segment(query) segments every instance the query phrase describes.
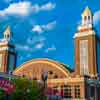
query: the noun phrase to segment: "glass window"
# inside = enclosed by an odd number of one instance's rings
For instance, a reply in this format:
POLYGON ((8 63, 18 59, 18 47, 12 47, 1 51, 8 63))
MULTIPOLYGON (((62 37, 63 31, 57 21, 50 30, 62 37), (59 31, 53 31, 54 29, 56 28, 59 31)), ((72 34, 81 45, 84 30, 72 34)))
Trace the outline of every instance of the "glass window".
POLYGON ((97 52, 97 67, 98 73, 100 76, 100 66, 99 68, 100 64, 100 41, 98 39, 97 41, 97 50, 96 48, 97 52))
POLYGON ((80 69, 81 73, 81 74, 86 75, 90 74, 89 73, 88 68, 88 40, 81 40, 80 43, 80 65, 81 71, 80 69))
POLYGON ((75 98, 80 98, 80 86, 78 85, 76 86, 75 87, 75 98))
POLYGON ((87 16, 84 16, 84 20, 88 19, 87 18, 87 16))
POLYGON ((90 16, 88 16, 88 20, 90 20, 90 16))
POLYGON ((94 94, 95 89, 94 86, 92 86, 90 87, 91 93, 91 95, 89 96, 94 97, 95 92, 94 94))
POLYGON ((14 66, 15 60, 14 55, 10 55, 9 58, 9 71, 11 71, 12 72, 14 67, 16 66, 14 66))
POLYGON ((50 70, 49 73, 51 76, 53 73, 53 71, 50 70))
POLYGON ((2 54, 0 54, 0 71, 2 71, 2 54))
POLYGON ((64 88, 64 98, 72 98, 72 97, 71 90, 72 92, 71 86, 67 85, 65 85, 64 88))
POLYGON ((56 75, 54 75, 54 79, 58 78, 58 76, 56 75))

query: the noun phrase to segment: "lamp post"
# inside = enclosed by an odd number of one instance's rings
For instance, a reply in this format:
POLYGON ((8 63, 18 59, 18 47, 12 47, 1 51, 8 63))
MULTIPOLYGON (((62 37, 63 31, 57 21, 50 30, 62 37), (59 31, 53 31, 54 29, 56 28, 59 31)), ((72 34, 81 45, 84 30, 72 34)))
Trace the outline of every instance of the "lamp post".
POLYGON ((9 73, 9 81, 11 81, 11 79, 12 71, 9 71, 8 75, 9 73))
POLYGON ((46 87, 47 89, 46 85, 47 86, 46 82, 48 78, 48 72, 47 71, 43 71, 42 75, 43 87, 44 91, 43 92, 43 97, 45 97, 46 87))

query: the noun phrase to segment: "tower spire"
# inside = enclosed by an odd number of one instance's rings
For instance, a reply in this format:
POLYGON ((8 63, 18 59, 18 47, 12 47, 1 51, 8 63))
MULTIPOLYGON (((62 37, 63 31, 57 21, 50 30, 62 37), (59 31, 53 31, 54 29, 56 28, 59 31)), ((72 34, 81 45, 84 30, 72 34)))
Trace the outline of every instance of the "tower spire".
POLYGON ((3 34, 4 34, 4 39, 8 40, 8 42, 11 38, 11 32, 9 24, 6 29, 3 34))
POLYGON ((91 25, 92 27, 93 23, 93 15, 89 7, 87 6, 83 12, 81 16, 82 16, 82 25, 87 26, 91 25))
POLYGON ((76 32, 74 36, 75 40, 75 58, 76 62, 75 60, 76 66, 76 73, 79 75, 86 76, 84 75, 91 77, 97 77, 98 71, 97 67, 96 52, 96 41, 97 43, 96 38, 95 31, 93 27, 93 15, 90 9, 88 8, 90 7, 86 7, 81 16, 82 16, 81 26, 80 24, 78 27, 78 29, 77 34, 76 32))
POLYGON ((87 5, 84 11, 83 10, 82 16, 85 16, 92 15, 92 13, 89 7, 87 5))

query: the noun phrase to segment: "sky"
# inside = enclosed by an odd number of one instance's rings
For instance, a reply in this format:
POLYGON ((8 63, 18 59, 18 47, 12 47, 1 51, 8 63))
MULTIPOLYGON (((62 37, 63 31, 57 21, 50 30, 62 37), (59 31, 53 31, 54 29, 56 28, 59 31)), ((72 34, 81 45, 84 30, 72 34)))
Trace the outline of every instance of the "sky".
POLYGON ((74 41, 73 37, 81 20, 81 14, 84 10, 87 5, 92 11, 94 15, 94 26, 97 32, 98 37, 100 34, 100 1, 98 0, 0 0, 0 38, 4 37, 3 36, 3 33, 8 24, 11 28, 12 36, 13 40, 16 46, 17 54, 17 66, 29 60, 37 58, 47 58, 55 60, 68 65, 73 69, 75 65, 74 60, 74 41))

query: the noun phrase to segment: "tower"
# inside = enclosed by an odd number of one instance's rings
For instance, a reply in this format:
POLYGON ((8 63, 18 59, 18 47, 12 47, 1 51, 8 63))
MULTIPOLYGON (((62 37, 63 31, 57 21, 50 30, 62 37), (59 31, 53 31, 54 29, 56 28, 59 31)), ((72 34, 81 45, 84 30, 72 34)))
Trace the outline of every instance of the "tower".
POLYGON ((4 34, 3 32, 4 38, 0 40, 0 72, 8 73, 13 71, 16 66, 16 54, 15 47, 12 40, 11 35, 12 35, 10 29, 9 25, 4 32, 4 34))
POLYGON ((91 11, 87 6, 81 16, 82 17, 81 26, 80 24, 77 30, 78 30, 77 34, 76 32, 74 36, 75 44, 75 60, 76 68, 75 70, 78 75, 86 76, 95 77, 97 76, 97 69, 96 54, 96 37, 95 32, 93 26, 93 15, 91 11))

